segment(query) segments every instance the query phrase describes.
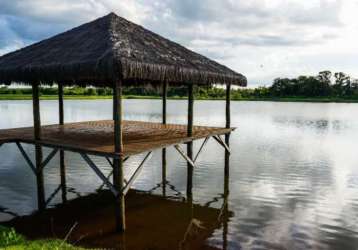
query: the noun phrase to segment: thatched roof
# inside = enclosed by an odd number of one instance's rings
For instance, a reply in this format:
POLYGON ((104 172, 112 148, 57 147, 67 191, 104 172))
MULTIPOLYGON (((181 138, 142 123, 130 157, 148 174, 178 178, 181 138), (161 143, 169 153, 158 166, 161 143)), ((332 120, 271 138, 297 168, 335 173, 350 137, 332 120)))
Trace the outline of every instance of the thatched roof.
POLYGON ((239 74, 220 64, 183 47, 123 18, 113 13, 91 22, 19 50, 0 57, 0 83, 21 82, 25 83, 40 82, 50 84, 54 82, 84 85, 89 84, 97 86, 111 86, 113 81, 119 77, 123 79, 125 85, 145 83, 158 83, 164 80, 178 84, 202 84, 229 83, 242 86, 246 86, 246 79, 243 75, 239 74))

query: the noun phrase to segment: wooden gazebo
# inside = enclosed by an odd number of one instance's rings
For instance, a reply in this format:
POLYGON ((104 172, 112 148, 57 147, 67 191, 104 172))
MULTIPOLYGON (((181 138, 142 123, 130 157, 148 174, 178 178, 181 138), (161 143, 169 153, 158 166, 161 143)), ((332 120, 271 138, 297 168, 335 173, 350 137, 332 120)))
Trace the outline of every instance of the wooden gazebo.
MULTIPOLYGON (((0 130, 0 146, 5 143, 15 143, 37 177, 38 197, 39 210, 46 206, 43 183, 43 169, 56 154, 60 151, 61 169, 61 183, 65 181, 64 151, 78 152, 88 164, 116 196, 117 231, 125 230, 125 196, 141 169, 153 150, 174 146, 188 163, 188 174, 192 175, 196 158, 209 138, 213 138, 229 152, 228 136, 233 129, 230 125, 230 85, 247 86, 245 77, 216 62, 183 47, 112 13, 101 18, 40 42, 0 57, 0 84, 21 83, 31 85, 33 92, 33 111, 34 127, 0 130), (72 85, 106 87, 113 87, 113 121, 93 121, 77 123, 64 123, 63 98, 63 87, 72 85), (136 85, 143 86, 147 84, 161 86, 163 90, 163 123, 153 123, 122 120, 122 87, 136 85), (193 125, 194 85, 212 85, 215 84, 226 84, 226 128, 196 126, 193 125), (168 85, 188 86, 188 125, 166 124, 166 93, 168 85), (41 126, 39 98, 39 85, 58 83, 59 91, 59 125, 41 126), (142 162, 129 180, 125 180, 123 174, 124 162, 128 157, 141 153, 147 153, 142 162), (106 157, 113 168, 113 183, 106 177, 91 159, 90 155, 106 157), (20 143, 34 144, 36 148, 36 158, 33 164, 20 143), (195 158, 193 154, 193 140, 205 139, 195 158), (43 160, 42 147, 53 148, 52 152, 43 160), (188 145, 186 154, 179 145, 184 143, 188 145), (221 135, 227 135, 225 140, 221 139, 221 135)), ((190 187, 187 192, 191 192, 190 187)))

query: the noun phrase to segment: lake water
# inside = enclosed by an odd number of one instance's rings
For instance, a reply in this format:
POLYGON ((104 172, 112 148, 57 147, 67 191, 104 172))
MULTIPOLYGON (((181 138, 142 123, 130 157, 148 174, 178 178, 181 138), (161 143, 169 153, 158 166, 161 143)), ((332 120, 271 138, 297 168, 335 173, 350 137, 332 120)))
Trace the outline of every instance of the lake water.
MULTIPOLYGON (((228 206, 232 214, 228 223, 228 230, 218 229, 207 239, 207 244, 221 249, 227 239, 227 249, 358 249, 358 104, 281 103, 267 102, 232 102, 232 124, 238 129, 232 134, 230 142, 232 153, 230 159, 230 193, 228 206)), ((14 216, 31 213, 37 207, 35 178, 14 144, 0 147, 0 221, 8 220, 14 216)), ((224 167, 224 150, 212 139, 198 159, 193 181, 193 193, 194 203, 220 208, 222 204, 222 199, 215 199, 223 193, 224 167)), ((94 192, 102 183, 77 154, 67 153, 67 180, 69 188, 69 198, 73 198, 94 192)), ((112 100, 81 101, 65 101, 65 122, 112 119, 112 100)), ((8 128, 32 125, 32 105, 30 101, 0 101, 0 128, 8 128)), ((161 121, 161 100, 124 100, 125 119, 132 120, 161 121)), ((167 179, 176 191, 168 188, 168 195, 176 196, 181 195, 185 196, 187 167, 183 160, 173 148, 168 148, 167 179)), ((196 101, 194 112, 195 124, 224 126, 225 122, 225 103, 221 101, 196 101)), ((150 190, 161 182, 161 151, 156 151, 153 157, 148 163, 134 185, 135 189, 150 190)), ((185 123, 187 107, 186 101, 168 101, 168 123, 185 123)), ((46 196, 56 189, 59 183, 58 159, 57 158, 45 169, 46 196)), ((41 101, 41 113, 43 124, 57 123, 57 101, 41 101)), ((140 160, 139 156, 128 161, 128 175, 140 160)), ((104 160, 96 159, 102 170, 107 173, 111 170, 104 160)), ((57 195, 51 205, 61 201, 61 195, 57 195)), ((151 192, 160 194, 162 189, 157 189, 151 192)), ((33 153, 32 147, 27 145, 26 149, 33 153)), ((195 142, 195 148, 199 147, 201 142, 195 142)))

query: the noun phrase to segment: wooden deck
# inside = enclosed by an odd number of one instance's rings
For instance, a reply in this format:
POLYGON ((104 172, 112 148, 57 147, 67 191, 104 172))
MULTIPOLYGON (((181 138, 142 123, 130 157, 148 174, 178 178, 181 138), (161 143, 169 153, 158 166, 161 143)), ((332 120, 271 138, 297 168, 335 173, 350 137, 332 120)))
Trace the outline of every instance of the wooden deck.
MULTIPOLYGON (((68 123, 64 125, 49 125, 41 127, 41 141, 35 141, 33 127, 9 129, 0 130, 0 144, 14 142, 21 142, 34 144, 37 143, 45 146, 54 147, 71 151, 85 153, 108 156, 114 156, 114 132, 112 119, 102 121, 93 121, 72 123, 68 123)), ((235 128, 226 128, 199 126, 194 126, 192 138, 187 136, 187 125, 182 125, 170 124, 164 125, 160 123, 156 123, 135 121, 124 121, 123 126, 123 139, 124 149, 123 156, 128 156, 150 151, 199 139, 205 138, 209 136, 222 135, 231 132, 235 128)))

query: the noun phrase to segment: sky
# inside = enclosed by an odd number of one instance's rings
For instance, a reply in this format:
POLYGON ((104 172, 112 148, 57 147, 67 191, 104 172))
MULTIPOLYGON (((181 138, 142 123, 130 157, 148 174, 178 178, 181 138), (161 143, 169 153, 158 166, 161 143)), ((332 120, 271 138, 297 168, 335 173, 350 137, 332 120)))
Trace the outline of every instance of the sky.
POLYGON ((246 76, 250 87, 270 85, 276 77, 295 77, 301 75, 314 75, 323 70, 340 71, 345 72, 353 77, 358 78, 358 22, 356 18, 358 11, 358 0, 215 0, 75 0, 0 0, 0 55, 7 53, 105 15, 111 12, 115 13, 221 63, 246 76))

